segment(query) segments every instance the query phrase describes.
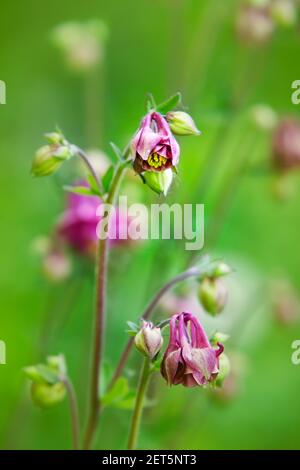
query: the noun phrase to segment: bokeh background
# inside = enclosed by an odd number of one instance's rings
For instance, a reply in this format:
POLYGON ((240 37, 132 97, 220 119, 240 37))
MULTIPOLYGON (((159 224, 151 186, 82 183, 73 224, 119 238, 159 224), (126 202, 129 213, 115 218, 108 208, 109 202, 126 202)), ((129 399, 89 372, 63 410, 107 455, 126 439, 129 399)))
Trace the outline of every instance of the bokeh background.
MULTIPOLYGON (((30 0, 21 3, 2 2, 0 35, 1 49, 0 79, 7 83, 7 104, 0 107, 1 267, 1 302, 0 337, 7 345, 7 364, 0 366, 0 443, 1 449, 61 449, 70 447, 69 411, 67 401, 50 410, 40 410, 31 403, 23 366, 43 360, 46 354, 64 353, 78 393, 82 421, 86 405, 93 312, 93 268, 91 262, 73 257, 74 273, 63 283, 52 283, 43 276, 40 259, 34 247, 36 238, 50 233, 57 216, 63 209, 65 196, 61 183, 73 179, 70 167, 58 176, 41 179, 31 178, 30 167, 33 154, 42 143, 42 134, 59 125, 69 140, 85 148, 98 148, 111 156, 110 140, 123 147, 136 128, 144 112, 145 94, 151 91, 159 102, 178 90, 182 92, 184 103, 202 131, 200 138, 181 139, 182 155, 179 174, 169 196, 169 201, 205 203, 206 242, 203 252, 222 257, 236 269, 227 282, 231 298, 224 312, 215 320, 200 312, 210 332, 220 329, 231 335, 226 345, 235 360, 234 383, 222 397, 200 389, 167 388, 158 375, 149 393, 156 398, 156 404, 145 411, 139 446, 151 449, 258 449, 299 448, 300 388, 300 367, 291 363, 291 343, 300 337, 297 298, 300 287, 299 229, 300 225, 298 176, 294 171, 286 184, 270 167, 272 132, 258 129, 251 116, 251 107, 259 102, 269 105, 281 116, 299 116, 299 108, 291 103, 291 83, 299 77, 299 22, 288 27, 278 27, 264 44, 246 44, 236 33, 236 19, 241 2, 230 0, 131 0, 110 2, 102 1, 53 0, 47 7, 41 2, 30 0), (108 27, 108 38, 103 42, 104 57, 92 75, 76 72, 67 66, 64 56, 53 43, 52 32, 62 22, 102 19, 108 27), (288 315, 282 319, 280 301, 288 305, 288 315), (278 300, 282 285, 290 287, 282 289, 284 298, 278 300)), ((106 359, 111 365, 115 363, 126 339, 126 320, 136 320, 150 297, 169 277, 185 267, 190 256, 179 243, 151 241, 128 247, 118 247, 111 252, 106 359)), ((130 411, 109 408, 105 411, 95 446, 100 449, 121 449, 125 447, 130 411)), ((130 180, 125 183, 132 199, 156 203, 158 198, 139 182, 130 180)), ((133 351, 127 375, 133 388, 140 356, 133 351)))

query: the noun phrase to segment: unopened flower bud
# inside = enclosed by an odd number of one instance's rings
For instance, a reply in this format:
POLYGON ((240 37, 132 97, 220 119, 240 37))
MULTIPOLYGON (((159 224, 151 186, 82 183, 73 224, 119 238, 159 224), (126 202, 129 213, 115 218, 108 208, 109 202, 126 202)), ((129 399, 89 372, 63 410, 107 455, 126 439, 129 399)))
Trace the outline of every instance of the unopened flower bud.
POLYGON ((33 382, 31 386, 31 396, 34 403, 38 406, 42 408, 48 408, 53 406, 64 400, 66 392, 65 384, 63 382, 59 382, 54 384, 41 383, 33 382))
POLYGON ((145 182, 152 190, 158 194, 162 194, 166 196, 169 190, 173 180, 173 170, 171 169, 166 169, 165 171, 161 172, 147 171, 143 174, 143 178, 145 182))
POLYGON ((137 349, 143 354, 151 359, 154 359, 156 355, 160 352, 163 343, 163 339, 160 328, 156 327, 150 322, 143 322, 143 325, 139 332, 136 334, 134 342, 137 349))
POLYGON ((213 316, 221 313, 225 306, 227 302, 228 296, 228 292, 226 286, 220 278, 213 278, 205 277, 201 282, 199 290, 199 299, 201 304, 205 310, 213 316))
POLYGON ((64 142, 64 138, 62 134, 59 132, 53 132, 51 133, 46 133, 44 137, 46 137, 45 138, 49 144, 61 144, 64 142))
POLYGON ((70 259, 65 253, 55 250, 57 251, 51 251, 45 255, 42 265, 45 276, 51 281, 60 282, 66 279, 70 276, 71 272, 71 264, 70 259))
POLYGON ((47 176, 52 174, 59 169, 63 162, 68 159, 72 156, 72 154, 69 147, 65 145, 53 144, 42 146, 39 150, 38 150, 34 158, 32 165, 31 171, 34 176, 47 176))
POLYGON ((224 381, 228 376, 231 370, 230 361, 228 357, 224 352, 220 357, 219 360, 219 372, 215 382, 216 387, 222 387, 224 381))
POLYGON ((281 121, 274 132, 272 145, 273 151, 273 161, 275 166, 280 170, 289 170, 300 166, 300 124, 297 120, 290 118, 286 118, 281 121))
POLYGON ((180 111, 172 111, 166 114, 166 118, 171 130, 175 135, 185 136, 194 135, 198 135, 202 133, 197 129, 195 122, 188 113, 180 111))
POLYGON ((271 13, 274 20, 281 26, 287 27, 295 25, 297 18, 297 10, 293 0, 273 0, 270 6, 271 13))
POLYGON ((259 129, 268 131, 274 129, 276 126, 278 121, 278 117, 276 112, 269 106, 263 104, 256 105, 251 108, 251 117, 253 122, 259 129))
POLYGON ((262 44, 269 40, 273 32, 274 28, 274 23, 272 18, 269 13, 268 8, 261 7, 257 7, 250 5, 243 5, 240 10, 238 15, 237 22, 237 31, 238 35, 242 41, 250 45, 262 44))
POLYGON ((232 272, 232 271, 231 267, 227 264, 223 262, 219 262, 214 268, 212 272, 211 277, 217 278, 218 277, 222 277, 227 275, 232 272))

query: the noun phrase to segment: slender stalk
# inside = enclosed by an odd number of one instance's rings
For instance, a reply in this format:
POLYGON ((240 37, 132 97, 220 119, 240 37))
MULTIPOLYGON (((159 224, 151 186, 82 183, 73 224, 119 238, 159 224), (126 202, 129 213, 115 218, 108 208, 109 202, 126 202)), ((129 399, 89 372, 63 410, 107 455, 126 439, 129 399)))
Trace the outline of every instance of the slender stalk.
MULTIPOLYGON (((164 295, 168 291, 177 284, 189 278, 197 277, 201 275, 203 271, 201 267, 197 268, 191 268, 184 272, 178 275, 165 284, 154 296, 140 317, 146 320, 150 318, 154 310, 164 295)), ((124 368, 133 345, 134 339, 130 338, 127 343, 122 353, 114 374, 108 387, 110 389, 121 375, 124 368)))
MULTIPOLYGON (((91 446, 99 419, 101 404, 99 394, 102 362, 103 356, 105 324, 106 302, 106 294, 107 274, 109 251, 109 242, 108 237, 99 240, 97 253, 96 266, 96 299, 95 316, 94 339, 94 346, 92 364, 90 392, 90 406, 89 417, 84 442, 84 448, 88 450, 91 446)), ((120 163, 116 170, 106 202, 109 204, 114 204, 124 172, 126 168, 126 163, 120 163)))
POLYGON ((80 157, 86 166, 89 172, 93 177, 96 183, 101 194, 104 193, 104 189, 102 183, 98 177, 95 171, 95 170, 90 162, 88 157, 87 155, 81 148, 77 147, 76 146, 76 150, 75 150, 78 157, 80 157))
POLYGON ((71 419, 72 436, 73 448, 75 450, 79 450, 79 417, 77 400, 75 391, 73 385, 71 381, 68 377, 62 377, 62 382, 65 384, 68 398, 69 400, 71 419))
POLYGON ((145 357, 141 371, 138 387, 135 405, 129 432, 128 445, 128 450, 132 450, 136 449, 137 441, 139 433, 140 426, 143 409, 143 406, 145 395, 149 381, 150 373, 150 360, 145 357))

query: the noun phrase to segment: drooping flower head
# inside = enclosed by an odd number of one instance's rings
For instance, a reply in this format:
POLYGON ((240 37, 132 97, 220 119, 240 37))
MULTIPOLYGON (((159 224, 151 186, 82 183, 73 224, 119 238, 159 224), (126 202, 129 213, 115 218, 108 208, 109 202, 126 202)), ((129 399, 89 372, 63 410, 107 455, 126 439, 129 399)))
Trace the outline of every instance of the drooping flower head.
MULTIPOLYGON (((98 239, 96 229, 101 217, 97 214, 97 210, 101 202, 97 196, 87 196, 79 194, 69 193, 67 201, 67 209, 60 215, 56 228, 56 234, 59 240, 63 241, 74 250, 82 254, 89 255, 94 255, 96 248, 98 239)), ((121 240, 120 233, 127 233, 128 223, 129 221, 127 215, 117 209, 111 214, 108 237, 112 245, 123 243, 128 241, 128 236, 121 240)), ((80 182, 81 186, 85 186, 85 182, 80 182)))
POLYGON ((179 146, 170 129, 169 125, 164 117, 159 112, 150 112, 143 118, 141 125, 132 142, 132 149, 134 153, 134 168, 137 173, 148 171, 160 172, 172 167, 176 166, 179 160, 180 150, 179 146))
POLYGON ((180 313, 172 316, 170 322, 170 340, 161 365, 161 373, 169 385, 181 384, 187 387, 202 386, 207 384, 215 380, 219 371, 219 357, 225 348, 218 342, 218 349, 213 348, 201 324, 197 318, 190 313, 180 313))

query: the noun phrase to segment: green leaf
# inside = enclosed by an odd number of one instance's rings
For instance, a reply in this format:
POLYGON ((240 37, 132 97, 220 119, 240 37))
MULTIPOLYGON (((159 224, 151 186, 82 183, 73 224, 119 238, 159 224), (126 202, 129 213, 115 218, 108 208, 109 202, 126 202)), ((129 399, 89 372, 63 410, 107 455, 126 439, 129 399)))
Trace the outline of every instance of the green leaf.
POLYGON ((104 406, 113 406, 122 399, 129 393, 129 388, 128 381, 125 377, 120 377, 115 383, 111 389, 103 396, 101 401, 104 406))
POLYGON ((138 332, 140 328, 139 325, 136 324, 136 323, 129 321, 126 322, 128 326, 130 329, 131 330, 137 332, 138 332))
POLYGON ((87 178, 90 188, 90 189, 94 195, 101 196, 102 196, 101 192, 100 191, 97 183, 93 175, 88 175, 87 178))
POLYGON ((91 188, 82 186, 71 186, 65 185, 64 188, 64 190, 77 194, 89 196, 95 196, 95 194, 93 190, 91 188))
POLYGON ((109 167, 109 168, 105 174, 102 179, 102 182, 105 193, 109 192, 110 187, 114 174, 114 167, 113 165, 109 167))
POLYGON ((181 98, 181 93, 178 92, 165 101, 160 104, 156 107, 156 110, 162 114, 165 114, 175 108, 181 101, 182 97, 181 98))
POLYGON ((115 155, 117 156, 118 160, 122 161, 123 159, 123 154, 119 147, 115 144, 112 142, 110 142, 110 144, 115 155))

